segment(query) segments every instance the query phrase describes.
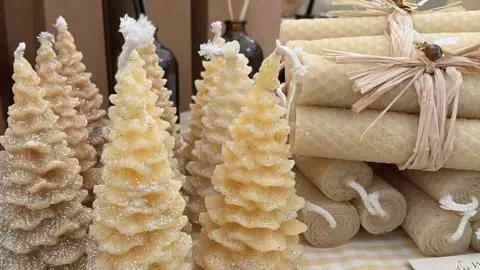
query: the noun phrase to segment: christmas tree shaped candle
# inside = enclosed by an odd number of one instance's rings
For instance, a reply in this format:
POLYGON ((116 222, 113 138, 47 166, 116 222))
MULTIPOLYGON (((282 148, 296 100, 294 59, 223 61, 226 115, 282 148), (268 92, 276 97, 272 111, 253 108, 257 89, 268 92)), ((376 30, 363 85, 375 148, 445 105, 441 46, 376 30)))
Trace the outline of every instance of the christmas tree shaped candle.
POLYGON ((82 63, 83 54, 77 50, 73 37, 68 30, 68 26, 64 18, 60 16, 57 20, 55 26, 57 30, 55 48, 57 52, 58 58, 62 65, 62 68, 59 73, 67 78, 67 83, 72 86, 71 96, 79 99, 80 103, 76 108, 79 114, 86 116, 88 122, 87 126, 89 133, 89 143, 97 149, 98 155, 100 155, 105 141, 104 137, 102 133, 102 128, 107 124, 106 111, 101 109, 103 98, 95 84, 91 82, 91 73, 86 72, 86 66, 82 63))
POLYGON ((263 62, 258 74, 255 75, 255 84, 249 97, 247 105, 229 128, 232 140, 225 143, 223 149, 224 163, 215 168, 212 182, 219 195, 207 197, 205 201, 207 212, 200 214, 200 220, 203 225, 201 242, 193 249, 196 263, 205 269, 300 269, 302 255, 299 243, 299 234, 306 231, 306 226, 296 219, 297 211, 303 207, 305 200, 295 194, 293 166, 295 161, 289 159, 291 155, 290 148, 286 143, 290 128, 286 119, 281 119, 286 113, 286 109, 278 105, 274 91, 279 87, 278 75, 280 68, 280 56, 274 53, 263 62))
POLYGON ((167 80, 163 78, 165 71, 159 66, 159 58, 156 52, 156 47, 154 41, 155 26, 143 15, 141 15, 137 22, 138 25, 141 30, 141 35, 145 36, 145 38, 140 37, 139 47, 137 50, 141 58, 145 63, 144 69, 147 71, 147 79, 152 80, 152 90, 158 97, 156 105, 164 110, 163 111, 161 118, 171 124, 167 130, 176 137, 176 147, 178 147, 180 140, 178 140, 178 135, 179 127, 177 124, 178 117, 176 115, 177 108, 174 105, 170 99, 172 92, 165 87, 167 80))
MULTIPOLYGON (((68 137, 66 139, 69 148, 72 149, 72 156, 79 160, 82 174, 91 168, 96 164, 95 158, 96 154, 95 149, 88 142, 87 121, 85 115, 78 115, 75 107, 79 105, 78 99, 70 96, 72 87, 66 83, 67 78, 59 74, 61 66, 53 49, 53 42, 54 38, 52 34, 43 31, 38 38, 41 45, 37 51, 36 66, 37 73, 41 80, 40 86, 46 91, 45 99, 51 103, 51 107, 53 111, 59 118, 58 122, 60 129, 66 133, 68 137)), ((94 187, 87 183, 84 183, 84 188, 90 190, 94 187)))
POLYGON ((108 134, 108 142, 102 155, 103 169, 102 184, 95 187, 96 200, 94 202, 94 222, 89 232, 97 242, 96 252, 91 257, 96 268, 104 270, 111 269, 189 269, 184 259, 192 244, 190 236, 181 231, 189 219, 182 215, 186 204, 180 193, 181 182, 174 179, 174 172, 169 164, 173 154, 174 139, 167 130, 170 124, 160 118, 162 110, 155 105, 157 97, 150 89, 152 84, 146 77, 146 73, 143 67, 144 63, 134 49, 130 58, 116 75, 117 83, 115 89, 116 93, 109 98, 114 105, 109 110, 109 116, 112 121, 111 129, 108 134))
MULTIPOLYGON (((205 105, 209 103, 212 99, 210 95, 211 91, 215 85, 213 79, 225 64, 225 60, 220 56, 212 56, 210 59, 202 63, 205 70, 201 74, 202 80, 195 80, 195 87, 197 91, 196 95, 193 98, 194 103, 190 104, 191 111, 191 115, 189 123, 189 130, 183 138, 185 142, 185 146, 181 149, 179 158, 186 164, 190 161, 194 160, 195 158, 191 153, 194 148, 195 142, 201 139, 201 135, 203 126, 201 120, 203 116, 203 109, 205 105)), ((211 30, 214 34, 212 39, 212 43, 218 46, 222 46, 225 42, 221 35, 222 25, 219 21, 212 23, 211 30)))
POLYGON ((221 152, 222 144, 229 139, 228 127, 240 112, 242 107, 246 104, 248 95, 253 82, 248 76, 252 69, 248 65, 248 60, 243 54, 239 54, 240 47, 238 42, 234 41, 225 44, 220 48, 211 44, 208 45, 218 51, 218 55, 222 55, 225 60, 225 65, 213 79, 215 83, 215 87, 210 89, 210 94, 213 98, 203 109, 204 114, 201 121, 203 126, 200 140, 196 141, 192 153, 196 158, 187 164, 187 169, 191 176, 185 185, 190 199, 187 211, 192 222, 198 222, 198 215, 206 210, 203 201, 206 196, 215 194, 211 184, 211 179, 215 166, 223 162, 223 158, 221 152))
POLYGON ((9 108, 8 129, 0 139, 5 150, 0 153, 0 269, 30 270, 49 269, 84 269, 86 260, 84 255, 87 229, 91 219, 91 210, 80 204, 87 195, 87 191, 81 189, 82 179, 78 159, 72 158, 66 141, 67 135, 61 131, 57 122, 59 117, 55 115, 50 107, 50 103, 44 99, 46 93, 40 86, 40 79, 23 55, 26 45, 22 42, 15 52, 14 73, 14 104, 9 108))

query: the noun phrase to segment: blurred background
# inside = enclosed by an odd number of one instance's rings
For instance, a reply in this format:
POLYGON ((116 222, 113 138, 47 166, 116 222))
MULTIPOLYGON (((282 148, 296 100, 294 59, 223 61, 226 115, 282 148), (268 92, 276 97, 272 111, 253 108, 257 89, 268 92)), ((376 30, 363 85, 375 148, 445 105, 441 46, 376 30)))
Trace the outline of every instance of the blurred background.
MULTIPOLYGON (((228 7, 228 0, 145 0, 141 1, 123 0, 0 0, 0 135, 4 132, 7 109, 13 103, 11 75, 12 71, 13 53, 19 42, 27 42, 26 58, 33 64, 38 44, 36 37, 41 31, 54 31, 53 24, 58 16, 64 16, 74 37, 79 51, 83 52, 87 70, 93 74, 92 80, 99 88, 104 97, 104 108, 108 107, 108 95, 112 93, 115 82, 114 77, 116 70, 116 59, 123 43, 123 37, 118 32, 119 18, 125 14, 136 17, 139 12, 145 13, 158 28, 156 35, 159 46, 158 54, 163 56, 163 63, 169 70, 168 75, 178 78, 178 83, 171 80, 174 93, 174 100, 182 112, 188 110, 192 95, 195 91, 193 85, 194 80, 199 78, 202 69, 201 60, 197 53, 199 45, 207 41, 210 35, 210 23, 216 20, 231 21, 225 35, 230 39, 239 39, 244 52, 249 54, 252 65, 273 51, 278 36, 281 19, 324 17, 331 8, 329 0, 254 0, 248 1, 244 18, 241 18, 241 10, 245 8, 245 0, 231 0, 233 16, 228 7)), ((480 9, 480 0, 463 0, 466 9, 480 9)), ((430 8, 454 2, 453 0, 430 0, 426 7, 430 8)))

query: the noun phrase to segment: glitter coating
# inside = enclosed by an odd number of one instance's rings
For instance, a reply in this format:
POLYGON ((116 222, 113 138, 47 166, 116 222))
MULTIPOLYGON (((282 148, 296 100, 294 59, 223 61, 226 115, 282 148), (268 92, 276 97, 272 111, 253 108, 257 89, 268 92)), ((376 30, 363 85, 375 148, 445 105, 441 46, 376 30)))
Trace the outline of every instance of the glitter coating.
POLYGON ((295 194, 295 183, 293 169, 294 161, 290 159, 290 148, 286 143, 288 134, 290 130, 286 119, 282 119, 287 110, 278 105, 274 92, 279 83, 277 78, 280 67, 280 56, 273 55, 265 60, 255 78, 256 83, 251 90, 246 106, 229 127, 229 135, 223 135, 226 141, 222 150, 224 163, 215 167, 213 174, 212 183, 218 195, 207 197, 205 201, 207 212, 199 215, 202 226, 202 238, 194 250, 194 257, 198 265, 205 269, 300 269, 302 256, 298 235, 306 231, 306 226, 296 219, 297 213, 303 206, 304 200, 295 194))
MULTIPOLYGON (((70 265, 76 265, 85 253, 85 240, 87 228, 92 218, 91 210, 80 204, 87 195, 87 190, 81 190, 82 178, 79 174, 81 168, 77 159, 71 158, 71 151, 67 146, 67 134, 61 131, 58 121, 59 117, 54 114, 49 103, 44 98, 49 92, 40 87, 40 79, 25 58, 17 57, 14 63, 14 103, 9 109, 9 127, 0 140, 5 150, 0 153, 0 269, 25 270, 54 269, 69 269, 70 265)), ((46 64, 52 67, 56 64, 46 64)))
POLYGON ((188 269, 188 264, 183 261, 192 244, 190 236, 181 231, 187 222, 187 217, 182 215, 186 204, 180 193, 181 181, 177 180, 171 164, 173 157, 174 138, 167 130, 170 124, 160 118, 163 109, 156 106, 157 96, 151 90, 151 81, 147 79, 145 70, 142 68, 145 62, 140 57, 134 50, 125 68, 117 73, 116 93, 109 98, 115 106, 109 108, 109 116, 112 121, 112 125, 108 132, 108 141, 102 155, 103 170, 102 183, 94 188, 97 199, 93 202, 94 214, 94 222, 90 229, 90 234, 97 244, 91 250, 89 265, 93 269, 188 269))
POLYGON ((102 127, 106 126, 108 121, 106 117, 107 111, 100 109, 103 102, 103 97, 99 92, 99 90, 95 84, 91 82, 91 73, 86 72, 86 66, 82 63, 83 54, 77 50, 73 37, 68 28, 57 25, 55 49, 57 53, 59 62, 62 64, 61 75, 67 77, 67 82, 72 88, 71 96, 79 99, 79 104, 75 107, 80 115, 84 115, 88 121, 87 128, 89 132, 88 142, 95 147, 100 157, 105 139, 101 131, 102 127))
MULTIPOLYGON (((248 76, 252 69, 248 65, 248 59, 243 55, 238 53, 239 51, 238 43, 234 42, 224 44, 224 48, 228 48, 229 53, 237 56, 227 60, 213 59, 211 63, 219 68, 225 60, 225 66, 220 69, 215 75, 211 69, 213 77, 209 78, 210 75, 204 74, 214 85, 208 90, 211 101, 204 105, 202 109, 203 116, 201 119, 201 139, 194 141, 194 148, 191 153, 195 158, 187 164, 187 170, 190 174, 189 180, 187 185, 191 185, 194 192, 193 200, 188 209, 194 222, 198 222, 195 217, 200 213, 206 211, 203 200, 207 196, 215 195, 216 192, 212 189, 211 179, 215 166, 223 162, 222 152, 222 144, 230 138, 228 127, 241 111, 241 108, 246 105, 248 94, 253 82, 248 76), (201 198, 195 198, 196 194, 201 198)), ((191 123, 200 127, 200 124, 191 123)))

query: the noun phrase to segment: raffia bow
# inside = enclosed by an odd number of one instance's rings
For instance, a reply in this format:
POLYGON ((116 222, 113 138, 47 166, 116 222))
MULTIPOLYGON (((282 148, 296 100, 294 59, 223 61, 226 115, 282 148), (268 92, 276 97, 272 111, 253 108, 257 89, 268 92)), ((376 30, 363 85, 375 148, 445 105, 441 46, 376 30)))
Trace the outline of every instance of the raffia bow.
POLYGON ((407 85, 368 128, 364 134, 368 132, 376 123, 407 90, 413 84, 416 91, 420 108, 419 125, 416 144, 413 154, 400 169, 416 169, 434 171, 440 169, 449 157, 453 149, 454 137, 454 126, 456 121, 462 77, 462 72, 480 72, 480 44, 454 52, 452 56, 444 56, 434 63, 425 56, 413 57, 385 57, 334 51, 327 51, 326 57, 340 64, 351 63, 363 63, 378 64, 374 67, 348 73, 349 78, 354 82, 353 90, 362 94, 364 96, 351 107, 354 112, 361 112, 383 95, 404 81, 408 81, 407 85), (450 120, 448 114, 451 109, 450 120))

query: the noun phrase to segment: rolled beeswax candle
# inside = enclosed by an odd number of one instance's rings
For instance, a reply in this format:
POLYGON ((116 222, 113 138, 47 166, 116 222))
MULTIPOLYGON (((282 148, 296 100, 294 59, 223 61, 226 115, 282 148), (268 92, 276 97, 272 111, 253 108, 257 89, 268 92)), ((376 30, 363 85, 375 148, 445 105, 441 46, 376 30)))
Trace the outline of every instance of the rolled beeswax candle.
MULTIPOLYGON (((440 202, 447 196, 451 196, 453 201, 460 204, 467 204, 472 202, 472 197, 480 201, 480 172, 459 170, 443 169, 435 172, 431 172, 412 170, 407 170, 403 172, 404 176, 433 198, 440 202)), ((480 214, 478 213, 470 220, 480 220, 480 214)))
MULTIPOLYGON (((377 117, 380 112, 367 110, 361 113, 356 113, 347 109, 327 108, 308 106, 296 106, 296 119, 295 136, 290 138, 293 143, 292 152, 296 155, 383 163, 387 163, 403 165, 413 153, 417 137, 418 119, 416 115, 388 112, 374 125, 372 129, 361 138, 362 134, 377 117)), ((480 170, 480 139, 478 135, 480 131, 480 120, 457 119, 455 126, 455 140, 452 153, 446 162, 444 167, 462 170, 480 170)))
MULTIPOLYGON (((389 36, 383 35, 377 35, 375 36, 341 37, 342 38, 329 38, 310 40, 292 40, 287 42, 286 45, 291 48, 300 47, 304 49, 308 53, 320 55, 327 53, 323 50, 332 50, 349 52, 362 54, 384 56, 392 56, 391 40, 389 36)), ((455 51, 475 44, 480 43, 480 32, 463 32, 461 33, 433 33, 424 35, 428 40, 433 41, 445 38, 454 37, 458 37, 459 41, 455 44, 442 46, 442 49, 449 51, 455 51)))
MULTIPOLYGON (((347 75, 350 72, 372 67, 374 65, 366 64, 338 64, 319 55, 307 54, 303 56, 303 64, 308 67, 308 73, 302 78, 302 84, 298 84, 298 95, 296 99, 297 104, 308 105, 315 105, 328 107, 351 108, 353 104, 362 98, 362 94, 353 91, 353 83, 347 75)), ((458 117, 476 119, 480 119, 480 89, 478 86, 480 83, 480 76, 477 74, 470 74, 463 74, 463 82, 461 86, 458 113, 458 117)), ((411 113, 418 114, 420 110, 415 88, 411 86, 395 103, 389 111, 411 113)), ((404 88, 408 83, 408 81, 399 84, 397 87, 387 92, 375 102, 369 106, 369 109, 383 110, 389 105, 404 88)))
POLYGON ((480 240, 477 235, 477 230, 480 230, 480 221, 476 221, 472 223, 473 232, 472 233, 471 245, 475 251, 480 252, 480 240))
POLYGON ((357 191, 351 187, 351 182, 355 182, 365 188, 371 185, 373 174, 371 169, 366 163, 358 161, 352 161, 321 158, 309 157, 304 156, 296 158, 296 166, 304 175, 308 177, 313 184, 330 199, 336 201, 349 201, 358 195, 357 191))
POLYGON ((373 234, 383 234, 392 231, 401 225, 406 215, 407 205, 404 196, 378 176, 374 175, 372 183, 366 190, 369 194, 377 193, 379 204, 384 211, 378 215, 373 215, 369 212, 360 197, 353 199, 351 203, 356 208, 360 218, 360 223, 365 230, 373 234))
POLYGON ((468 226, 462 235, 454 236, 460 221, 460 217, 449 211, 440 208, 437 202, 391 168, 383 165, 376 173, 400 192, 405 198, 407 205, 407 214, 405 219, 402 224, 402 227, 425 255, 432 256, 444 256, 461 254, 467 250, 470 243, 472 233, 472 229, 468 226))
POLYGON ((316 187, 297 169, 295 172, 296 189, 298 194, 305 199, 305 205, 299 215, 299 219, 305 223, 308 228, 304 235, 307 241, 311 244, 317 247, 332 247, 342 245, 353 237, 358 231, 360 227, 359 218, 358 214, 354 207, 348 202, 337 202, 328 198, 316 187))
MULTIPOLYGON (((280 31, 280 41, 285 42, 291 40, 311 40, 328 38, 383 35, 388 28, 388 16, 380 16, 376 17, 354 17, 346 18, 324 19, 282 20, 280 31)), ((454 33, 465 32, 477 32, 480 28, 480 11, 468 11, 466 12, 448 12, 450 13, 441 12, 417 14, 412 15, 414 29, 421 33, 429 33, 450 32, 454 33)))

